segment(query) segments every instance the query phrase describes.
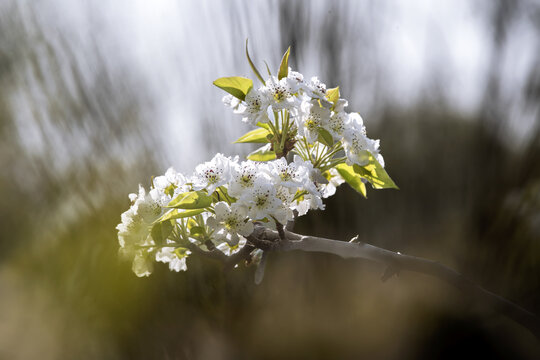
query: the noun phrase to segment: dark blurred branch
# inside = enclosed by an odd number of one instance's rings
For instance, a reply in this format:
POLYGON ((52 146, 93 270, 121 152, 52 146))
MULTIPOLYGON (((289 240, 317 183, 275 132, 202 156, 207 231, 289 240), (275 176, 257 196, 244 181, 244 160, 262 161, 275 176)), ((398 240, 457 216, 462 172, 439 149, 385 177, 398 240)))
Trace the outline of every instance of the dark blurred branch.
POLYGON ((506 299, 484 289, 456 271, 438 262, 422 258, 397 253, 362 242, 347 242, 312 236, 305 236, 285 230, 285 239, 281 238, 277 231, 258 228, 248 239, 254 246, 274 251, 290 251, 297 250, 309 252, 320 252, 332 254, 345 258, 357 258, 366 259, 381 263, 387 266, 387 270, 383 276, 383 281, 403 270, 418 272, 438 278, 452 285, 476 299, 488 305, 493 309, 509 317, 531 331, 540 340, 540 319, 534 314, 506 299))
POLYGON ((187 243, 187 248, 199 256, 218 261, 222 263, 225 271, 232 269, 236 265, 242 261, 250 259, 250 254, 256 248, 251 244, 249 243, 244 246, 241 250, 234 254, 229 256, 226 255, 221 251, 214 247, 208 250, 203 250, 198 246, 191 243, 187 243))

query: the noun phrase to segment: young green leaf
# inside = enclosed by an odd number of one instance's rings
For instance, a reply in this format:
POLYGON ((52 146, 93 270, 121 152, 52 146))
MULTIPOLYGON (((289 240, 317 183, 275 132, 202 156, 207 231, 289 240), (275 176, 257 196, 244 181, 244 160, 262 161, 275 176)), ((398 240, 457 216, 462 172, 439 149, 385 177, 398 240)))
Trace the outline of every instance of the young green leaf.
POLYGON ((340 95, 339 89, 339 85, 338 87, 330 89, 327 90, 326 95, 327 100, 335 105, 339 99, 340 95))
POLYGON ((270 125, 269 127, 268 123, 258 122, 256 125, 256 126, 266 129, 270 131, 270 125))
POLYGON ((351 187, 362 195, 367 199, 367 190, 361 176, 355 173, 353 167, 348 165, 344 163, 342 163, 335 166, 336 169, 341 176, 351 187))
POLYGON ((212 204, 212 197, 206 194, 206 192, 200 190, 198 191, 192 191, 180 194, 170 202, 167 206, 171 208, 186 209, 202 209, 207 207, 212 204))
POLYGON ((205 231, 204 227, 200 226, 194 226, 190 228, 190 234, 193 236, 199 235, 203 235, 205 231))
POLYGON ((252 61, 249 54, 248 47, 248 39, 246 39, 246 56, 251 68, 257 77, 262 83, 263 84, 265 84, 265 82, 260 73, 252 61))
POLYGON ((290 47, 289 47, 283 56, 279 69, 278 74, 278 79, 281 80, 282 78, 286 78, 288 75, 288 60, 290 53, 290 47))
POLYGON ((241 100, 245 100, 246 94, 253 88, 253 83, 251 79, 235 76, 237 77, 226 77, 220 78, 214 81, 213 84, 218 87, 224 90, 237 98, 241 100))
POLYGON ((332 135, 325 129, 321 127, 318 130, 318 141, 323 144, 329 147, 331 147, 333 144, 334 143, 332 135))
POLYGON ((365 178, 372 184, 373 188, 378 189, 390 188, 399 189, 379 162, 375 159, 371 153, 368 153, 368 161, 367 165, 362 166, 354 164, 353 168, 355 173, 365 178))
POLYGON ((172 225, 171 221, 165 221, 156 223, 152 226, 151 233, 152 239, 155 241, 157 245, 161 245, 166 244, 166 240, 171 233, 173 229, 173 225, 172 225))
POLYGON ((247 159, 254 161, 258 161, 263 162, 272 160, 276 159, 276 155, 274 151, 268 149, 267 146, 264 146, 260 148, 251 153, 247 156, 247 159))
POLYGON ((263 128, 260 128, 253 130, 245 134, 235 141, 234 143, 266 143, 269 141, 268 140, 267 136, 271 134, 267 129, 263 128))
POLYGON ((176 188, 176 186, 172 184, 171 184, 166 188, 164 190, 165 194, 170 195, 168 196, 173 196, 175 188, 176 188))
POLYGON ((200 214, 206 210, 202 209, 191 209, 187 210, 177 209, 172 209, 172 210, 166 213, 160 218, 155 222, 160 222, 168 220, 182 218, 189 217, 200 214))

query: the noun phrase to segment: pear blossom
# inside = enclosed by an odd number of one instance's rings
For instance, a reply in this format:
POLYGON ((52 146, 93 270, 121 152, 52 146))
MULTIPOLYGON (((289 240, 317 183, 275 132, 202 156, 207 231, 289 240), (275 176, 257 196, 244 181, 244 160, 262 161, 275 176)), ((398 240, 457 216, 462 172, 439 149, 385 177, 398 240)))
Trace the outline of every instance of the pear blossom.
POLYGON ((216 248, 226 255, 229 256, 233 255, 239 251, 244 247, 247 242, 245 238, 240 238, 239 242, 237 244, 233 245, 230 244, 226 242, 223 242, 216 246, 216 248))
POLYGON ((276 76, 271 76, 266 82, 265 84, 271 99, 271 105, 274 111, 278 111, 284 109, 291 110, 296 107, 299 102, 298 98, 294 96, 294 93, 298 91, 298 85, 295 81, 290 78, 286 77, 279 80, 276 76))
POLYGON ((299 216, 303 216, 311 209, 319 209, 324 210, 325 206, 322 201, 321 197, 314 194, 309 193, 304 195, 303 195, 301 199, 297 200, 296 203, 292 203, 292 209, 297 211, 299 216))
POLYGON ((144 249, 142 249, 137 251, 134 257, 132 265, 132 269, 135 274, 139 277, 147 277, 152 273, 153 269, 153 260, 151 256, 151 251, 144 249))
POLYGON ((251 89, 247 94, 244 101, 237 104, 231 101, 231 105, 234 106, 234 113, 242 115, 242 121, 254 125, 260 122, 265 123, 269 121, 267 110, 271 100, 269 90, 265 87, 261 87, 258 89, 251 89))
POLYGON ((275 218, 282 224, 286 224, 288 221, 293 220, 294 216, 293 209, 293 201, 295 194, 291 188, 279 185, 276 188, 276 197, 280 202, 278 209, 275 213, 275 218))
POLYGON ((328 184, 322 184, 318 185, 318 188, 322 197, 323 198, 327 198, 334 195, 336 191, 337 187, 344 183, 345 181, 334 167, 327 171, 329 175, 328 184))
POLYGON ((255 162, 249 160, 240 163, 240 164, 232 162, 230 169, 231 171, 231 180, 228 185, 228 192, 231 196, 236 197, 240 196, 245 190, 252 188, 257 178, 264 176, 255 162))
POLYGON ((288 70, 288 78, 293 81, 296 82, 297 86, 297 88, 300 88, 304 83, 304 77, 301 73, 294 71, 289 67, 288 70))
POLYGON ((341 112, 334 112, 330 118, 326 128, 332 136, 334 140, 341 140, 345 132, 348 128, 350 123, 349 116, 350 115, 343 111, 341 112))
POLYGON ((367 137, 365 127, 359 114, 354 113, 350 115, 351 127, 345 131, 343 143, 347 158, 346 162, 350 165, 357 164, 361 166, 368 164, 369 158, 366 151, 372 154, 383 167, 384 165, 384 159, 379 153, 379 140, 374 140, 367 137))
POLYGON ((320 105, 318 100, 302 101, 300 113, 296 118, 296 123, 298 127, 298 134, 306 138, 309 143, 314 143, 318 138, 319 132, 319 128, 327 126, 330 118, 330 109, 320 105))
POLYGON ((136 214, 133 206, 125 212, 121 214, 121 223, 117 225, 116 229, 118 230, 118 237, 119 243, 121 248, 134 244, 139 243, 145 239, 149 232, 141 216, 136 214))
POLYGON ((315 76, 310 79, 310 83, 308 84, 307 84, 306 88, 310 97, 318 99, 325 99, 326 97, 326 85, 319 80, 318 77, 315 76))
MULTIPOLYGON (((186 260, 187 256, 192 253, 188 250, 184 251, 184 256, 179 257, 177 253, 174 246, 169 247, 164 247, 157 251, 155 257, 156 261, 165 263, 169 264, 169 270, 178 272, 181 271, 186 271, 187 269, 186 260)), ((169 243, 174 244, 174 242, 168 241, 169 243)))
POLYGON ((225 202, 222 201, 215 204, 215 218, 213 217, 208 218, 207 223, 214 232, 214 238, 218 241, 224 241, 231 245, 237 245, 240 239, 239 235, 246 236, 250 235, 254 227, 252 222, 248 221, 247 216, 247 208, 243 205, 238 203, 234 203, 230 206, 225 202))
POLYGON ((160 192, 153 190, 149 193, 140 185, 138 194, 130 194, 129 197, 133 204, 128 210, 121 214, 121 223, 117 225, 118 235, 118 239, 121 249, 126 249, 126 251, 138 245, 149 245, 147 242, 149 237, 151 224, 161 216, 163 203, 162 202, 160 192))
POLYGON ((337 113, 343 112, 346 110, 344 110, 348 105, 348 101, 345 99, 340 99, 342 98, 338 99, 334 106, 333 111, 337 113))
POLYGON ((166 205, 167 201, 164 194, 154 189, 147 193, 145 189, 139 184, 139 193, 135 198, 133 193, 130 197, 134 203, 133 205, 134 213, 141 216, 146 223, 151 223, 157 219, 161 215, 163 206, 166 205))
POLYGON ((279 185, 290 188, 297 188, 302 186, 306 178, 308 170, 303 161, 299 156, 295 156, 295 161, 289 164, 287 162, 285 158, 281 158, 277 160, 268 163, 266 169, 272 177, 274 182, 279 185))
POLYGON ((187 183, 187 179, 183 174, 179 173, 171 167, 163 174, 165 175, 155 177, 153 180, 154 187, 158 192, 169 195, 173 198, 177 196, 178 194, 186 192, 190 190, 190 186, 187 183))
POLYGON ((319 195, 315 182, 327 181, 322 176, 319 169, 315 169, 310 161, 306 161, 297 155, 295 155, 293 159, 293 163, 298 167, 302 168, 302 171, 304 175, 303 178, 302 186, 301 188, 307 191, 313 195, 319 195))
POLYGON ((238 110, 240 105, 241 105, 241 100, 234 96, 230 94, 226 94, 222 99, 222 102, 227 106, 233 109, 233 111, 237 111, 238 110))
POLYGON ((210 195, 219 187, 227 183, 230 178, 230 159, 225 157, 221 153, 217 153, 211 161, 198 165, 195 170, 195 173, 192 179, 193 183, 193 189, 197 190, 206 189, 210 195))
POLYGON ((276 190, 273 184, 267 181, 260 180, 255 182, 254 186, 250 189, 242 194, 238 201, 248 207, 248 214, 251 219, 255 220, 259 220, 277 215, 281 218, 281 214, 275 214, 276 210, 279 212, 280 201, 276 197, 276 190))

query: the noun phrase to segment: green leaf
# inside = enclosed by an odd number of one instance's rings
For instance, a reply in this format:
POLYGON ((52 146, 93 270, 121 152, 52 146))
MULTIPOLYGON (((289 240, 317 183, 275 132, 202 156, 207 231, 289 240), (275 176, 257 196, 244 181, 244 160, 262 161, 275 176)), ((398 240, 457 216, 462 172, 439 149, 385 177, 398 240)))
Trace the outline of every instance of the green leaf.
POLYGON ((213 84, 218 87, 222 89, 241 100, 245 100, 246 95, 250 91, 253 86, 253 83, 251 79, 235 76, 237 77, 226 77, 220 78, 214 81, 213 84))
POLYGON ((172 209, 172 210, 166 213, 159 219, 155 222, 160 222, 168 220, 189 217, 200 214, 206 210, 202 209, 194 209, 186 210, 176 209, 172 209))
POLYGON ((251 68, 259 80, 264 84, 265 84, 265 82, 260 73, 252 61, 249 54, 248 47, 248 40, 246 37, 246 56, 251 68))
POLYGON ((208 207, 212 204, 212 197, 206 194, 206 192, 200 190, 198 191, 192 191, 180 194, 170 202, 167 206, 171 208, 186 209, 200 209, 208 207))
POLYGON ((225 186, 221 186, 216 189, 216 191, 212 194, 214 202, 225 201, 225 200, 234 202, 236 199, 228 194, 227 188, 223 187, 225 186))
POLYGON ((171 233, 173 229, 173 225, 172 225, 171 221, 165 221, 156 223, 152 226, 151 233, 152 239, 155 241, 157 245, 161 245, 166 244, 166 240, 171 233))
POLYGON ((176 187, 174 184, 170 184, 164 191, 167 195, 172 196, 173 196, 174 192, 174 191, 176 187))
POLYGON ((199 235, 203 235, 205 231, 204 227, 200 226, 194 226, 190 228, 190 234, 193 236, 199 235))
POLYGON ((374 157, 371 153, 368 152, 368 164, 363 166, 358 165, 354 164, 353 168, 356 173, 365 178, 372 184, 373 188, 378 189, 390 188, 399 189, 382 166, 374 157))
POLYGON ((352 188, 358 192, 367 199, 367 190, 365 185, 362 181, 362 177, 360 175, 356 174, 352 166, 350 166, 344 163, 342 163, 335 166, 336 169, 341 176, 352 188))
POLYGON ((258 161, 263 162, 272 160, 276 159, 276 155, 274 151, 270 150, 265 146, 264 146, 260 148, 251 153, 247 156, 247 159, 254 161, 258 161))
POLYGON ((271 134, 267 129, 263 128, 259 128, 254 130, 253 130, 245 134, 235 141, 234 143, 267 143, 268 141, 267 136, 271 134))
POLYGON ((331 147, 333 144, 334 143, 332 135, 325 129, 321 127, 319 127, 318 132, 318 141, 323 144, 329 147, 331 147))
POLYGON ((270 125, 269 127, 268 123, 259 122, 255 125, 257 126, 268 130, 269 132, 270 130, 270 125))
POLYGON ((289 47, 283 56, 279 69, 278 74, 278 80, 282 80, 280 79, 285 78, 288 76, 288 60, 290 53, 290 47, 289 47))
POLYGON ((192 227, 198 226, 196 221, 192 218, 187 220, 187 227, 189 231, 192 227))
POLYGON ((327 90, 326 95, 327 100, 335 105, 339 99, 340 95, 339 89, 339 85, 338 87, 330 89, 327 90))

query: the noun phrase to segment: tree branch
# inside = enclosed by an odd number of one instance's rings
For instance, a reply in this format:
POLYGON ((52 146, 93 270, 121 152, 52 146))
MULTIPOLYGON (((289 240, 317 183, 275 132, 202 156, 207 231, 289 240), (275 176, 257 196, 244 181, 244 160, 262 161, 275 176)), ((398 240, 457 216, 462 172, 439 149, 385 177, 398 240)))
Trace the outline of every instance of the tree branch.
POLYGON ((234 254, 229 256, 226 255, 215 247, 207 251, 202 249, 198 246, 192 243, 186 244, 187 248, 193 252, 193 253, 206 258, 216 260, 222 263, 225 271, 227 272, 240 262, 243 260, 249 259, 251 253, 256 247, 248 242, 244 247, 234 254))
POLYGON ((266 229, 262 230, 258 229, 249 239, 255 247, 264 244, 265 250, 280 251, 290 251, 297 250, 309 252, 319 252, 333 254, 346 259, 351 258, 357 258, 366 259, 381 263, 388 267, 382 281, 403 270, 412 271, 429 275, 440 279, 452 285, 476 299, 488 305, 495 310, 509 317, 531 331, 540 340, 540 319, 534 314, 524 309, 516 304, 477 285, 458 272, 438 262, 394 252, 362 242, 347 242, 312 236, 305 236, 285 230, 285 240, 281 239, 277 231, 266 229))

